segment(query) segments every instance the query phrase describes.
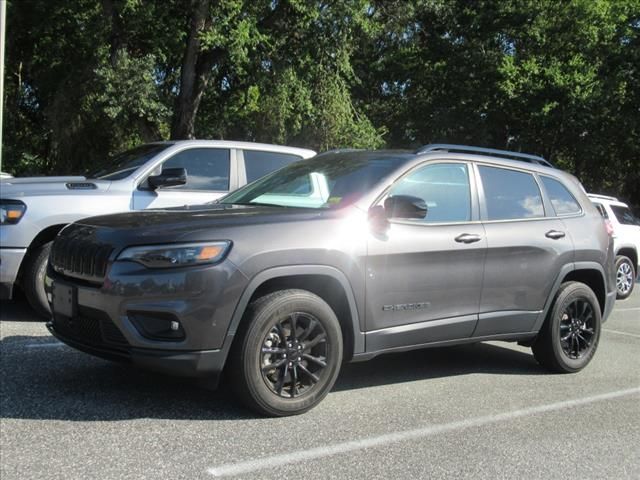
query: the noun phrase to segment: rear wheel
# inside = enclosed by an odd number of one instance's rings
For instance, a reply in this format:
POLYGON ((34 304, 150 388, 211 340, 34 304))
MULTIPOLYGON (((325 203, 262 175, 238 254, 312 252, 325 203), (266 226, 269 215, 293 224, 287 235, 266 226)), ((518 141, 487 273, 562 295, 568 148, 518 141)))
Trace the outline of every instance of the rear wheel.
POLYGON ((636 275, 635 268, 632 261, 627 256, 620 256, 616 257, 616 277, 617 299, 627 299, 631 294, 634 287, 636 275))
POLYGON ((232 354, 229 374, 239 398, 248 406, 259 413, 271 416, 283 416, 303 413, 317 405, 329 392, 336 380, 342 360, 343 345, 340 325, 334 312, 326 302, 316 295, 306 291, 293 289, 275 292, 259 299, 250 305, 247 311, 245 328, 234 347, 232 354))
POLYGON ((50 308, 47 299, 45 289, 45 281, 46 269, 50 251, 53 242, 48 242, 35 249, 26 260, 25 267, 21 283, 27 299, 32 308, 42 317, 49 317, 50 313, 50 308))
POLYGON ((554 372, 565 373, 572 373, 583 369, 592 359, 596 351, 600 336, 601 328, 601 313, 599 303, 593 291, 586 285, 579 282, 567 282, 561 286, 549 316, 532 347, 535 358, 543 366, 554 372))

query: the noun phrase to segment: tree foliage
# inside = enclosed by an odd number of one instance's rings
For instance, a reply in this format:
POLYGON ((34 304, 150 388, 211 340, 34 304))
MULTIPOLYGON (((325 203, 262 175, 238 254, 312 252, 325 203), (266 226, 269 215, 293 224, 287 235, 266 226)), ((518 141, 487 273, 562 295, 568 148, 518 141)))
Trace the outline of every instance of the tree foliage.
POLYGON ((9 0, 8 9, 3 168, 16 174, 81 171, 105 160, 108 155, 141 142, 169 138, 218 138, 262 141, 313 147, 320 150, 339 147, 411 147, 431 142, 462 143, 540 153, 563 168, 574 171, 590 190, 613 193, 640 205, 640 0, 477 0, 339 0, 333 1, 279 0, 9 0))

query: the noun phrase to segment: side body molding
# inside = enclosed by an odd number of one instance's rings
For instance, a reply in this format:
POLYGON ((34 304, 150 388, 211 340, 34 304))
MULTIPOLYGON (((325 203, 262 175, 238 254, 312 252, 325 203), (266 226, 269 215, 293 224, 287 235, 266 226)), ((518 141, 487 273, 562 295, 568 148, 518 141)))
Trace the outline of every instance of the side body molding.
POLYGON ((254 276, 248 283, 237 304, 228 329, 223 349, 228 351, 239 326, 245 310, 253 294, 264 282, 277 278, 290 276, 313 275, 328 276, 338 281, 344 290, 349 306, 351 317, 351 328, 353 335, 353 354, 365 352, 365 335, 360 329, 359 316, 355 297, 350 284, 345 274, 334 267, 323 265, 292 265, 271 268, 262 271, 254 276))

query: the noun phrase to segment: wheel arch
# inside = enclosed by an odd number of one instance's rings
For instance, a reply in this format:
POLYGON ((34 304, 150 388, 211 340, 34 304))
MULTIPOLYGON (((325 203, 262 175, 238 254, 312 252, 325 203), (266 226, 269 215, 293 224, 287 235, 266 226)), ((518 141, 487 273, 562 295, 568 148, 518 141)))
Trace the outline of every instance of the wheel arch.
POLYGON ((36 235, 27 248, 26 254, 22 261, 18 276, 18 280, 22 279, 25 266, 27 264, 28 260, 36 249, 49 242, 52 241, 63 228, 69 224, 59 224, 51 225, 43 229, 36 235))
POLYGON ((634 270, 637 276, 638 264, 639 266, 638 259, 638 254, 635 248, 631 246, 623 246, 616 251, 616 256, 626 256, 632 261, 634 270))
POLYGON ((598 300, 601 312, 604 316, 606 308, 606 302, 607 294, 604 268, 599 263, 586 261, 568 264, 563 266, 551 290, 543 310, 538 317, 534 326, 533 331, 539 331, 542 327, 554 302, 561 285, 566 282, 571 281, 577 281, 585 284, 593 290, 598 300))
POLYGON ((346 275, 334 267, 319 265, 300 266, 296 265, 276 267, 263 271, 255 275, 249 282, 236 306, 227 334, 227 347, 230 348, 236 333, 242 328, 242 320, 247 307, 254 299, 277 290, 292 288, 307 290, 318 295, 329 304, 336 314, 340 323, 343 333, 345 350, 344 355, 344 360, 350 360, 354 354, 361 353, 365 351, 364 334, 360 329, 359 314, 354 294, 346 275))

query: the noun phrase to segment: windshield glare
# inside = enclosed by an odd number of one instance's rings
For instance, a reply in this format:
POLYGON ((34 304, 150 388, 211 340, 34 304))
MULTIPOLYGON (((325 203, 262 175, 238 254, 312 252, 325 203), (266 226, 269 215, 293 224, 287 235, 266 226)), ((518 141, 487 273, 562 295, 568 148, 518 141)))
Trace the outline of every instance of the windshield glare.
POLYGON ((164 143, 162 144, 145 144, 119 154, 109 160, 108 166, 98 170, 90 172, 85 176, 89 179, 114 180, 120 180, 128 177, 140 167, 157 154, 173 144, 164 143))
POLYGON ((357 155, 351 156, 323 155, 313 159, 297 162, 275 172, 225 197, 220 203, 227 204, 265 204, 277 206, 321 209, 322 208, 342 208, 355 202, 383 178, 403 162, 403 158, 383 157, 372 155, 357 155))

